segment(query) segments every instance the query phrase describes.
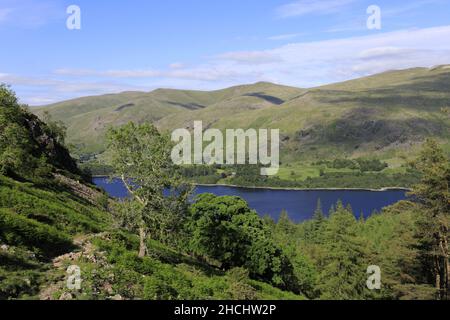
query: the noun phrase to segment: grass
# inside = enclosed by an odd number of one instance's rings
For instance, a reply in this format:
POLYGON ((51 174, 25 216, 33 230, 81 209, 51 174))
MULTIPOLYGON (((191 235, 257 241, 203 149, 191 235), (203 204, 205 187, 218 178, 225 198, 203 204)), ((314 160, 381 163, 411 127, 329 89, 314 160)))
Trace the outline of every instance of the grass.
POLYGON ((303 181, 307 179, 309 177, 313 178, 314 177, 319 177, 320 175, 320 169, 317 167, 298 164, 293 164, 286 167, 281 167, 277 176, 281 179, 286 180, 298 180, 303 181))
POLYGON ((0 245, 6 245, 6 249, 0 249, 0 299, 31 298, 37 296, 41 287, 47 283, 47 273, 51 266, 50 262, 52 258, 75 249, 73 239, 75 235, 103 231, 109 223, 109 216, 95 206, 72 194, 67 190, 51 181, 44 187, 28 182, 18 182, 0 175, 0 245))
POLYGON ((304 181, 309 178, 315 178, 320 177, 321 173, 356 173, 359 171, 345 168, 341 169, 329 168, 327 166, 323 165, 318 166, 318 165, 309 164, 293 163, 281 167, 277 176, 278 177, 283 180, 294 181, 304 181))

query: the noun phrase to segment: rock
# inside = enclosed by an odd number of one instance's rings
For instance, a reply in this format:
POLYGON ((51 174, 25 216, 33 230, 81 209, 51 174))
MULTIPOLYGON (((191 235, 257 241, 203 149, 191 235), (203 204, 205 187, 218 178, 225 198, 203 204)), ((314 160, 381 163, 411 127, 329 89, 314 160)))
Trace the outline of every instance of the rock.
POLYGON ((53 260, 53 265, 58 268, 63 266, 64 265, 64 261, 75 261, 79 260, 82 255, 82 252, 70 252, 70 253, 60 256, 54 259, 53 260))
POLYGON ((68 293, 69 292, 65 292, 60 296, 59 300, 72 300, 73 298, 72 294, 68 293))
POLYGON ((117 301, 121 300, 124 300, 123 297, 119 294, 117 294, 108 298, 111 300, 115 300, 117 301))
POLYGON ((106 283, 105 285, 104 283, 103 289, 106 293, 110 295, 113 294, 114 291, 111 284, 110 283, 106 283))

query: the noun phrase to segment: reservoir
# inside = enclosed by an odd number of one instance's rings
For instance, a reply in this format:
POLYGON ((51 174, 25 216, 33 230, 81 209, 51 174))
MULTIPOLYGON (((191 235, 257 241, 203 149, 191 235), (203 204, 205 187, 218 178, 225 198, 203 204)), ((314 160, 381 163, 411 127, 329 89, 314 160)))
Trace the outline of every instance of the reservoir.
MULTIPOLYGON (((402 190, 371 191, 365 190, 284 190, 245 188, 226 186, 197 186, 194 194, 210 193, 221 196, 227 195, 240 197, 247 201, 250 207, 255 210, 261 216, 268 215, 277 221, 281 213, 284 209, 294 222, 301 222, 311 218, 317 206, 317 203, 320 198, 325 215, 327 214, 331 207, 341 200, 345 206, 350 205, 354 213, 358 218, 362 213, 366 217, 370 216, 374 211, 379 211, 384 207, 391 205, 399 201, 407 198, 406 191, 402 190)), ((127 197, 128 193, 121 180, 115 179, 111 182, 106 178, 94 178, 94 182, 97 186, 101 187, 111 196, 117 198, 122 198, 127 197)))

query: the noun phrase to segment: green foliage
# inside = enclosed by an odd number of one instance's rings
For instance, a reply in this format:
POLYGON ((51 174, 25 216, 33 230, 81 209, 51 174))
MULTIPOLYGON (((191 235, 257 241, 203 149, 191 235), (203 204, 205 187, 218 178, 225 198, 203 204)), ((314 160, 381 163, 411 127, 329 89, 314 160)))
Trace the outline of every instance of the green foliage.
POLYGON ((247 269, 241 268, 233 268, 227 272, 227 276, 231 282, 229 288, 228 292, 232 300, 255 300, 257 296, 257 292, 255 288, 251 286, 250 282, 249 273, 247 269))
POLYGON ((0 241, 11 245, 20 246, 25 246, 29 248, 37 248, 45 257, 54 256, 71 248, 72 244, 69 238, 66 234, 62 233, 55 228, 21 216, 8 210, 0 209, 0 241))
POLYGON ((13 92, 9 90, 6 86, 2 85, 0 87, 0 174, 9 174, 26 169, 32 168, 35 166, 32 155, 33 150, 28 131, 24 125, 23 127, 23 119, 22 114, 25 112, 19 104, 16 97, 13 92))
POLYGON ((44 268, 43 264, 38 261, 35 254, 30 253, 29 251, 21 248, 8 246, 8 250, 0 250, 0 300, 21 298, 35 295, 39 291, 39 287, 46 278, 41 275, 44 268))
POLYGON ((50 135, 55 137, 58 143, 63 144, 65 143, 65 141, 67 133, 66 134, 67 129, 65 125, 62 121, 53 121, 52 118, 51 114, 47 111, 46 110, 43 114, 42 120, 46 125, 47 130, 50 135))
POLYGON ((190 246, 193 251, 200 255, 204 255, 219 261, 226 268, 244 264, 242 253, 244 249, 245 245, 242 232, 234 222, 233 218, 238 215, 250 214, 257 215, 248 208, 248 206, 245 201, 232 197, 228 197, 218 198, 211 194, 203 194, 198 197, 196 202, 190 208, 188 222, 188 231, 191 236, 192 234, 190 246))
MULTIPOLYGON (((150 125, 136 126, 131 124, 111 132, 117 164, 135 197, 116 206, 109 206, 111 200, 101 194, 90 202, 50 178, 45 178, 47 183, 21 182, 0 175, 0 299, 36 297, 41 287, 50 286, 54 278, 61 279, 62 274, 54 269, 50 261, 54 256, 72 251, 75 236, 91 236, 95 254, 95 260, 83 255, 77 263, 83 270, 83 290, 73 295, 77 299, 110 299, 115 295, 129 299, 300 299, 305 296, 312 299, 418 299, 447 298, 446 275, 448 265, 449 159, 435 143, 429 141, 415 166, 422 180, 413 190, 416 202, 404 201, 358 221, 351 210, 338 203, 327 218, 323 212, 319 201, 313 220, 296 225, 290 220, 287 212, 282 213, 278 222, 262 219, 242 199, 235 197, 218 197, 208 194, 199 196, 186 212, 186 199, 174 193, 165 200, 164 191, 171 183, 175 168, 167 163, 166 140, 150 125), (365 285, 368 265, 379 265, 382 271, 382 290, 369 291, 365 285), (151 255, 140 256, 137 251, 144 243, 151 255), (141 237, 139 230, 142 226, 152 233, 152 237, 141 237), (113 223, 105 209, 111 210, 116 218, 113 223), (184 240, 187 253, 179 248, 184 240)), ((53 170, 52 157, 42 153, 32 161, 43 161, 32 171, 43 177, 53 170)), ((14 95, 4 94, 1 101, 3 105, 15 105, 14 95)), ((243 168, 237 176, 251 175, 252 169, 243 168)), ((15 108, 10 117, 21 115, 15 108)), ((10 110, 4 107, 2 115, 8 114, 10 110)), ((359 173, 363 178, 374 173, 359 173)), ((321 179, 330 177, 325 172, 321 179)))
POLYGON ((149 232, 157 239, 163 240, 167 239, 167 234, 177 232, 183 219, 183 214, 186 209, 188 197, 192 189, 190 185, 186 184, 178 174, 170 158, 171 144, 168 136, 160 134, 154 126, 148 123, 140 125, 130 123, 117 129, 111 128, 108 132, 109 148, 111 155, 113 169, 121 178, 130 193, 133 204, 126 204, 121 211, 122 215, 128 215, 133 217, 126 220, 128 229, 139 233, 141 239, 139 254, 142 258, 146 253, 145 240, 149 232), (169 194, 164 193, 169 189, 169 194))
POLYGON ((222 177, 217 171, 217 166, 195 165, 190 166, 184 166, 179 169, 183 177, 194 181, 200 184, 216 184, 222 177))
POLYGON ((422 261, 419 256, 418 245, 418 220, 420 216, 420 210, 416 204, 408 201, 404 201, 385 209, 382 214, 377 214, 370 217, 367 221, 363 223, 360 232, 361 236, 367 241, 368 249, 368 259, 369 263, 379 265, 382 271, 382 289, 373 293, 372 298, 381 299, 397 299, 426 300, 433 299, 435 293, 432 289, 424 272, 422 261))
POLYGON ((109 165, 104 164, 97 161, 90 161, 88 162, 81 162, 79 166, 82 171, 87 172, 91 175, 94 176, 110 176, 114 174, 114 169, 109 165))
POLYGON ((103 210, 108 211, 109 207, 109 203, 110 201, 109 196, 105 193, 101 193, 97 198, 96 200, 97 204, 98 207, 103 210))
POLYGON ((396 187, 403 188, 413 186, 420 178, 420 174, 415 170, 407 170, 407 173, 393 173, 393 174, 382 172, 325 172, 321 175, 316 177, 308 177, 304 180, 288 180, 277 177, 265 178, 258 175, 250 179, 239 177, 234 177, 224 181, 230 184, 235 185, 253 187, 253 186, 260 187, 298 188, 312 189, 329 188, 356 188, 367 189, 365 188, 379 189, 389 187, 396 187))
POLYGON ((296 225, 288 219, 287 214, 283 214, 273 229, 274 238, 279 246, 283 248, 293 265, 296 278, 303 294, 309 298, 334 299, 412 299, 434 299, 436 292, 433 288, 433 280, 429 275, 428 258, 422 253, 421 222, 422 210, 420 204, 404 201, 384 209, 382 213, 374 214, 367 219, 357 221, 350 208, 344 208, 341 203, 337 204, 336 209, 332 209, 329 218, 323 216, 318 209, 315 219, 296 225), (382 273, 382 290, 369 290, 364 286, 367 279, 366 268, 371 265, 380 266, 382 273))
POLYGON ((47 271, 52 268, 51 259, 56 256, 74 250, 73 237, 79 233, 99 232, 105 229, 108 221, 106 213, 100 211, 94 206, 87 203, 53 182, 47 185, 48 189, 29 183, 18 182, 0 175, 0 246, 0 299, 33 298, 39 293, 42 286, 48 286, 52 280, 47 277, 47 271))
POLYGON ((276 246, 272 240, 270 230, 244 200, 236 197, 218 197, 211 194, 203 194, 198 197, 196 202, 190 208, 187 226, 191 250, 198 255, 204 256, 218 261, 225 270, 235 267, 244 267, 249 270, 250 274, 254 277, 269 281, 275 285, 293 290, 296 288, 291 264, 281 249, 276 246))
POLYGON ((98 232, 104 229, 108 219, 105 213, 101 211, 97 208, 83 203, 81 199, 75 197, 62 187, 57 185, 54 186, 56 190, 39 188, 32 184, 20 183, 4 177, 0 176, 0 207, 9 208, 14 212, 24 217, 38 221, 49 225, 62 231, 72 234, 84 232, 98 232))
POLYGON ((48 125, 39 120, 36 116, 30 113, 25 106, 19 104, 16 95, 7 87, 0 84, 0 174, 4 174, 12 176, 16 175, 28 178, 32 178, 47 177, 54 168, 62 169, 77 174, 79 173, 75 163, 63 145, 64 139, 64 130, 61 125, 52 122, 48 125))
POLYGON ((41 276, 38 272, 32 270, 24 271, 7 271, 0 267, 0 300, 15 299, 21 297, 23 298, 35 295, 39 289, 39 285, 42 281, 41 276))
POLYGON ((321 298, 328 299, 346 300, 353 299, 361 299, 364 297, 365 281, 365 270, 369 266, 364 262, 365 248, 365 243, 358 237, 357 230, 357 222, 351 210, 344 209, 342 204, 338 204, 336 211, 331 213, 325 232, 325 249, 328 254, 323 259, 322 263, 324 267, 320 275, 320 281, 319 289, 321 292, 321 298))
POLYGON ((346 169, 357 170, 361 172, 378 172, 382 171, 388 167, 388 164, 378 159, 365 159, 359 158, 354 160, 348 159, 335 159, 332 161, 325 161, 323 160, 316 163, 318 165, 325 165, 330 168, 339 169, 346 169))
POLYGON ((377 159, 368 159, 358 158, 354 160, 350 159, 335 159, 332 161, 324 161, 324 160, 317 162, 317 165, 325 165, 330 168, 339 169, 346 169, 357 170, 361 172, 378 172, 382 171, 388 167, 388 164, 377 159))
POLYGON ((419 184, 414 187, 411 194, 418 199, 421 209, 420 222, 421 255, 428 264, 429 276, 434 279, 435 286, 439 291, 439 297, 447 300, 450 296, 450 255, 449 246, 450 212, 450 160, 434 140, 428 140, 425 144, 422 152, 415 164, 418 170, 422 172, 422 178, 419 184))
MULTIPOLYGON (((135 236, 122 232, 120 233, 112 233, 107 239, 97 239, 93 242, 103 251, 107 253, 107 261, 112 266, 107 269, 109 276, 103 271, 97 269, 95 273, 97 278, 97 283, 94 287, 100 288, 109 282, 114 284, 112 294, 119 294, 123 297, 133 299, 140 298, 153 300, 157 299, 172 300, 187 299, 191 300, 206 299, 298 299, 302 297, 279 290, 261 282, 251 280, 247 270, 240 268, 231 269, 226 274, 213 267, 183 255, 153 241, 149 241, 148 245, 153 257, 146 257, 140 258, 137 254, 135 249, 139 244, 139 239, 135 236)), ((93 299, 102 298, 102 294, 91 292, 81 292, 81 294, 93 299)), ((93 279, 88 279, 90 284, 86 287, 90 290, 93 279)))

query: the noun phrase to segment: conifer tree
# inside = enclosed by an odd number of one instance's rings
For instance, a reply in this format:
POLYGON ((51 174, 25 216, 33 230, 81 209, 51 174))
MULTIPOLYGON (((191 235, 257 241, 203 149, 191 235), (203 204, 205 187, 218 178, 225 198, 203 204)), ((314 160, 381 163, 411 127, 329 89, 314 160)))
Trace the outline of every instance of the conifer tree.
POLYGON ((328 253, 323 262, 324 267, 320 276, 320 283, 321 298, 326 299, 346 300, 351 299, 359 299, 364 297, 365 283, 365 268, 364 257, 365 255, 364 242, 359 239, 357 232, 357 221, 352 212, 345 209, 341 202, 339 202, 334 213, 329 218, 325 232, 325 246, 328 253))
POLYGON ((323 239, 323 235, 326 219, 326 218, 323 212, 322 207, 321 201, 322 200, 318 199, 317 206, 315 211, 313 215, 312 228, 312 234, 313 242, 317 244, 318 244, 322 243, 323 239))
POLYGON ((428 263, 428 268, 434 280, 434 284, 439 293, 439 299, 449 299, 449 281, 450 277, 449 258, 449 231, 450 209, 450 169, 449 160, 442 150, 434 140, 427 140, 419 158, 414 165, 422 174, 422 178, 419 184, 414 187, 411 195, 417 199, 421 208, 422 213, 420 227, 421 249, 422 255, 428 263))

